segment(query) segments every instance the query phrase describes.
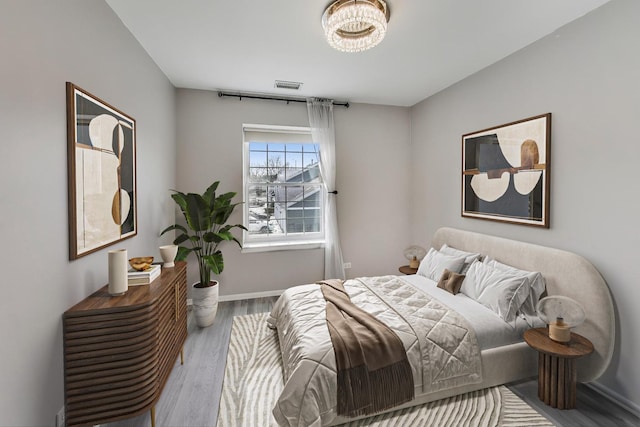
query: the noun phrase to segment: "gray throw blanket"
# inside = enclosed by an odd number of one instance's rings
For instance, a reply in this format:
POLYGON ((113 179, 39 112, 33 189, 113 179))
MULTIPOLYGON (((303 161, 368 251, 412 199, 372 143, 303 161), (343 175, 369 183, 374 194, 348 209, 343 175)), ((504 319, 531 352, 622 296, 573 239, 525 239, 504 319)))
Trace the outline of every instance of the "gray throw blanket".
POLYGON ((352 303, 342 284, 342 280, 333 279, 319 282, 326 302, 326 320, 334 350, 337 368, 337 414, 351 417, 372 414, 401 404, 414 398, 414 385, 412 371, 402 342, 393 330, 373 316, 352 303))

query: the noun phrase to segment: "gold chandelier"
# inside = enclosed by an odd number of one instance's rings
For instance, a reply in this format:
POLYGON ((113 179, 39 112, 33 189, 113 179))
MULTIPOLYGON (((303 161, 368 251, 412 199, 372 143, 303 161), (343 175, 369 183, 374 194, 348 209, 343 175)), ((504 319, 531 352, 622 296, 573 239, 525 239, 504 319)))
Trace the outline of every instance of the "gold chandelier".
POLYGON ((345 52, 359 52, 372 48, 382 41, 385 36, 390 15, 386 2, 382 0, 337 0, 329 5, 322 16, 322 23, 328 43, 335 49, 345 52))

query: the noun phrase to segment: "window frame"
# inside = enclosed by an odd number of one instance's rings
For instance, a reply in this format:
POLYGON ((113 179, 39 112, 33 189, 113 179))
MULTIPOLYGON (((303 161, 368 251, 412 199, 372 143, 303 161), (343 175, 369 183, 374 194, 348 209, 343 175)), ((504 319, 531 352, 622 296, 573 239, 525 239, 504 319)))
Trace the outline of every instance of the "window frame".
MULTIPOLYGON (((320 198, 319 206, 320 212, 320 232, 287 233, 283 235, 265 234, 252 234, 247 230, 243 230, 243 245, 242 252, 256 252, 282 250, 312 249, 323 247, 325 240, 325 197, 324 184, 320 176, 320 182, 305 183, 310 186, 319 186, 320 198)), ((302 141, 285 141, 277 143, 292 144, 317 144, 311 140, 311 127, 251 124, 242 124, 243 174, 243 224, 249 229, 250 219, 249 188, 257 183, 250 181, 250 142, 263 142, 247 140, 247 132, 301 135, 305 136, 302 141)), ((279 182, 272 184, 282 187, 294 187, 304 185, 304 182, 297 182, 285 183, 279 182)), ((265 182, 265 185, 272 185, 269 183, 265 182)), ((320 160, 318 151, 318 161, 320 160)))

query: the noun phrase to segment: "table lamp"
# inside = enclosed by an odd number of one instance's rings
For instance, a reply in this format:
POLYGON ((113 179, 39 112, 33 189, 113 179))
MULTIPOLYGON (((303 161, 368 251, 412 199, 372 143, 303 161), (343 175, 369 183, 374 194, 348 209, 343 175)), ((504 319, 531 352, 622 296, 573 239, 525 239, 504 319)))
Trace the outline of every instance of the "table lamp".
POLYGON ((539 301, 536 308, 539 317, 548 324, 549 336, 552 340, 563 343, 568 343, 571 339, 571 328, 579 325, 585 321, 585 312, 581 305, 576 301, 568 297, 562 296, 548 296, 539 301))
POLYGON ((421 260, 425 257, 426 253, 426 249, 420 246, 416 245, 412 245, 404 250, 404 255, 409 261, 409 267, 416 269, 418 268, 421 260))

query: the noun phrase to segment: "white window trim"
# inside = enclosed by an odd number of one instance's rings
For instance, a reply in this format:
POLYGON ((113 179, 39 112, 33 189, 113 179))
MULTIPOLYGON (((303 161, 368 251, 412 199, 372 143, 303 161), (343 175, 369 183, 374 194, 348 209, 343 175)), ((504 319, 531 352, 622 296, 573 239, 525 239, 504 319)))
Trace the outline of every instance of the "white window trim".
POLYGON ((319 240, 317 241, 302 241, 298 242, 294 241, 286 241, 279 242, 275 241, 260 243, 245 243, 240 253, 248 253, 269 252, 276 251, 299 250, 304 250, 324 248, 324 240, 319 240))
MULTIPOLYGON (((243 243, 241 253, 248 253, 290 250, 299 250, 323 248, 325 240, 324 233, 324 219, 321 224, 322 230, 320 233, 306 233, 298 235, 294 234, 280 237, 272 237, 264 238, 262 242, 261 236, 254 236, 250 237, 248 231, 243 231, 243 243)), ((248 188, 249 184, 246 178, 248 175, 249 161, 248 157, 249 153, 248 146, 249 142, 245 140, 245 132, 257 132, 287 134, 306 134, 311 135, 311 127, 252 124, 243 124, 242 127, 243 191, 243 224, 248 227, 249 208, 248 199, 249 195, 248 188)), ((305 141, 300 143, 309 143, 305 141)))

